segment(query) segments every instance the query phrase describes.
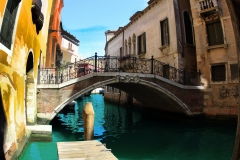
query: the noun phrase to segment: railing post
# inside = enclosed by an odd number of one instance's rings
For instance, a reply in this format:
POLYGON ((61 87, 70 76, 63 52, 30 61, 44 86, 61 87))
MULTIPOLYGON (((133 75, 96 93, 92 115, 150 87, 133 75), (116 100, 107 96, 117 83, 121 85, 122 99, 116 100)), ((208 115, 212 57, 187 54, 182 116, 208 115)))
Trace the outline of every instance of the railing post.
POLYGON ((97 72, 97 51, 95 54, 95 71, 93 72, 97 72))
POLYGON ((56 79, 55 84, 58 84, 58 77, 59 79, 58 74, 58 70, 59 70, 56 66, 55 71, 55 75, 56 79))
POLYGON ((154 59, 152 54, 151 63, 151 74, 155 73, 153 72, 154 70, 154 59))

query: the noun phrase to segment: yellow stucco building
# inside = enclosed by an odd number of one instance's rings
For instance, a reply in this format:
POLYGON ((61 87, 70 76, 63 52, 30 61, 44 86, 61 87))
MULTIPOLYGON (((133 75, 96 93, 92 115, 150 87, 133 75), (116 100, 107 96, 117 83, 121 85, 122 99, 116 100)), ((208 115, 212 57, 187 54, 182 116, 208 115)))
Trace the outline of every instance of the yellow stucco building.
POLYGON ((36 89, 38 73, 38 68, 44 63, 43 61, 46 56, 46 47, 49 22, 52 4, 52 0, 45 1, 37 0, 1 0, 0 5, 0 90, 1 95, 0 102, 2 111, 0 117, 6 117, 1 119, 0 128, 4 133, 4 144, 3 149, 6 159, 12 159, 20 153, 21 148, 26 140, 26 125, 31 125, 36 123, 36 115, 37 111, 36 100, 36 89), (4 127, 4 121, 6 125, 4 127))

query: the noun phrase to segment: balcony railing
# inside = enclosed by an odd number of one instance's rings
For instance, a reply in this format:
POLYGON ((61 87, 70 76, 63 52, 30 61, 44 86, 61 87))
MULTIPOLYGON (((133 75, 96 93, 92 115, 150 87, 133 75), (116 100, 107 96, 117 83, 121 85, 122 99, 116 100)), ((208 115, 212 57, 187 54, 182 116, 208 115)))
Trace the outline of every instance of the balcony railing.
POLYGON ((221 9, 220 4, 221 3, 217 0, 199 0, 199 11, 201 12, 205 12, 205 11, 209 12, 207 11, 217 10, 221 9))
POLYGON ((213 0, 204 0, 199 2, 200 5, 200 9, 203 10, 210 8, 213 8, 214 6, 213 0))
POLYGON ((132 57, 127 57, 123 58, 111 56, 106 57, 104 56, 97 56, 97 55, 78 61, 59 68, 43 68, 39 70, 39 79, 38 84, 59 84, 79 77, 84 76, 93 72, 120 72, 135 73, 148 74, 152 74, 163 77, 170 80, 183 85, 200 85, 200 72, 188 72, 184 70, 181 70, 159 61, 154 59, 153 56, 151 59, 132 57))

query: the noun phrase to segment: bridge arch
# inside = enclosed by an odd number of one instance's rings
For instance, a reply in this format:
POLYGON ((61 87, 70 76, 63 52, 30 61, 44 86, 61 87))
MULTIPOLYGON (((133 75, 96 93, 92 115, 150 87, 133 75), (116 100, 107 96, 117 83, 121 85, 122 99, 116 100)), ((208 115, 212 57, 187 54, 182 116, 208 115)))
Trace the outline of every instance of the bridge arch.
POLYGON ((157 95, 164 95, 163 98, 166 99, 171 100, 171 104, 177 105, 182 112, 183 113, 189 116, 192 116, 193 114, 192 112, 186 104, 180 99, 172 93, 166 89, 159 85, 155 83, 147 81, 147 80, 140 79, 140 77, 136 76, 135 77, 131 77, 127 75, 126 77, 117 76, 111 79, 102 81, 95 83, 94 84, 89 86, 84 89, 81 90, 70 97, 57 106, 54 110, 46 120, 46 124, 50 122, 64 107, 75 99, 96 88, 102 87, 108 85, 116 86, 120 89, 123 89, 120 87, 116 85, 120 84, 124 86, 133 85, 135 85, 133 84, 140 86, 141 89, 143 85, 147 90, 154 90, 156 93, 156 90, 159 94, 157 95))

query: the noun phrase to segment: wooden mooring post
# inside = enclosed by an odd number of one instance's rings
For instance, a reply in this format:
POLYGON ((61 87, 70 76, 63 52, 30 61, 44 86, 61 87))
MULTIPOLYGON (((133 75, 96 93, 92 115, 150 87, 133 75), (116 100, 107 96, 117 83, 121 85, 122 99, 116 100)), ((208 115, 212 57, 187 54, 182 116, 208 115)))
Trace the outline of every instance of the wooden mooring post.
POLYGON ((94 130, 94 110, 91 102, 87 102, 84 107, 82 115, 83 117, 84 134, 84 139, 85 141, 92 140, 93 140, 94 130))

